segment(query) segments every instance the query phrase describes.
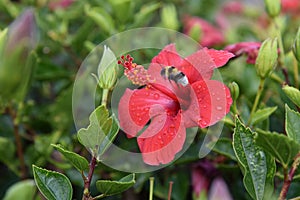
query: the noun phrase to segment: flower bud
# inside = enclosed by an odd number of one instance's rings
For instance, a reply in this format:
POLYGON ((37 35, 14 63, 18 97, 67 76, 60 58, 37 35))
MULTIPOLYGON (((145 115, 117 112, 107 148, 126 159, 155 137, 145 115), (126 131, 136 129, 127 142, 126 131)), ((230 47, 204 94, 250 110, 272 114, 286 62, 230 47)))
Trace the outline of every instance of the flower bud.
POLYGON ((118 71, 118 67, 116 58, 114 54, 110 49, 109 47, 105 46, 104 47, 104 51, 100 62, 98 66, 98 75, 99 81, 98 83, 101 88, 108 89, 112 89, 117 79, 118 71))
POLYGON ((5 36, 1 34, 0 41, 0 60, 0 98, 4 99, 8 101, 14 99, 19 101, 23 99, 28 87, 32 75, 35 58, 32 51, 37 45, 38 37, 37 28, 33 11, 32 9, 28 9, 11 24, 5 36), (1 41, 3 37, 7 38, 5 42, 1 41))
POLYGON ((273 18, 279 15, 281 8, 281 1, 279 0, 264 0, 265 4, 266 10, 269 16, 273 18))
POLYGON ((293 46, 293 52, 295 57, 298 61, 299 63, 300 61, 300 28, 299 26, 297 33, 293 46))
POLYGON ((268 77, 269 75, 277 65, 278 52, 277 48, 278 44, 277 42, 277 38, 273 39, 268 38, 263 42, 261 46, 255 63, 256 71, 259 77, 264 78, 268 77))
POLYGON ((235 82, 233 82, 229 84, 229 87, 231 94, 233 100, 236 101, 239 96, 239 87, 237 83, 235 82))
POLYGON ((293 103, 299 107, 300 107, 300 91, 296 88, 286 85, 283 88, 283 90, 285 93, 290 99, 293 103))
POLYGON ((163 27, 175 30, 177 30, 179 26, 179 24, 177 16, 176 7, 172 4, 167 4, 163 6, 161 14, 161 18, 163 27))

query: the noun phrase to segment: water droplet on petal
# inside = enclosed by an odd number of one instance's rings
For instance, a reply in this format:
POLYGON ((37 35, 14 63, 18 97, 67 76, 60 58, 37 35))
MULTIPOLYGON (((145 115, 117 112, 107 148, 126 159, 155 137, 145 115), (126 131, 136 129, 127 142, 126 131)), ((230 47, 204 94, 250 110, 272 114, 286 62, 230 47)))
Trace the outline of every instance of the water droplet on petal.
POLYGON ((215 94, 216 93, 212 92, 212 96, 215 96, 215 94))
POLYGON ((216 109, 220 111, 223 109, 221 106, 217 106, 216 109))
POLYGON ((220 98, 218 97, 215 99, 218 101, 220 101, 220 98))
POLYGON ((154 94, 154 99, 157 99, 155 100, 159 99, 160 95, 157 93, 154 94))
POLYGON ((157 138, 161 140, 163 138, 161 136, 157 136, 159 137, 157 138))

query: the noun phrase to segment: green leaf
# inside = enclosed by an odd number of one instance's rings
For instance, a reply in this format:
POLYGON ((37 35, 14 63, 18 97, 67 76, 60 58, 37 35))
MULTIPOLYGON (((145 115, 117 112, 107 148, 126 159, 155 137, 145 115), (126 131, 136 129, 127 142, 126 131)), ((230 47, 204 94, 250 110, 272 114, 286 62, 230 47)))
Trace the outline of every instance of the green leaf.
POLYGON ((96 183, 97 190, 107 196, 114 195, 125 191, 131 187, 135 184, 135 175, 133 174, 131 174, 124 177, 118 181, 102 180, 98 180, 96 183))
POLYGON ((299 89, 298 89, 287 85, 283 87, 283 90, 285 93, 290 99, 293 103, 299 107, 300 107, 300 93, 299 89))
POLYGON ((292 110, 287 106, 289 105, 285 105, 286 111, 285 128, 286 132, 288 136, 289 137, 293 139, 299 144, 300 144, 300 113, 292 110))
POLYGON ((233 141, 233 147, 237 158, 243 169, 244 175, 243 181, 246 189, 253 199, 261 199, 265 198, 271 194, 270 189, 273 185, 273 180, 275 173, 275 162, 273 158, 268 154, 263 151, 261 147, 257 146, 254 142, 254 135, 251 130, 243 125, 237 117, 236 120, 236 125, 234 130, 233 141))
POLYGON ((0 137, 0 161, 1 161, 5 163, 11 159, 15 158, 14 157, 15 149, 15 145, 12 140, 9 139, 5 137, 0 137))
POLYGON ((25 199, 41 199, 36 193, 37 189, 35 184, 33 180, 24 180, 16 183, 9 187, 9 189, 7 190, 3 200, 16 200, 16 199, 20 200, 25 199))
POLYGON ((253 125, 263 121, 267 119, 277 108, 277 106, 273 107, 270 107, 257 110, 254 114, 252 119, 252 123, 253 125))
POLYGON ((289 164, 300 150, 300 145, 297 143, 292 139, 282 134, 268 132, 258 129, 255 138, 256 143, 267 151, 273 156, 282 164, 284 168, 287 168, 289 164))
POLYGON ((60 173, 40 168, 34 165, 33 166, 33 171, 34 179, 38 188, 43 195, 49 200, 58 200, 56 199, 65 200, 71 200, 72 198, 72 187, 71 183, 68 178, 64 175, 60 173))
POLYGON ((64 149, 61 144, 55 145, 56 144, 51 144, 54 148, 64 155, 64 157, 70 161, 75 168, 79 171, 83 171, 89 168, 89 164, 87 160, 83 157, 75 153, 64 149))
POLYGON ((109 34, 111 34, 115 32, 115 24, 113 19, 109 13, 104 9, 100 7, 96 7, 90 8, 89 6, 85 6, 84 10, 86 15, 94 21, 101 29, 109 34))
POLYGON ((219 138, 217 142, 212 142, 208 143, 208 147, 211 148, 212 148, 212 150, 220 154, 228 157, 233 160, 237 161, 237 159, 234 152, 232 145, 232 140, 231 140, 227 138, 219 138))
POLYGON ((89 118, 90 122, 89 126, 87 128, 83 128, 79 130, 77 135, 80 142, 82 144, 88 149, 91 154, 99 160, 100 160, 100 157, 110 145, 111 145, 119 130, 119 127, 117 122, 114 116, 110 117, 108 117, 109 115, 108 110, 104 107, 106 106, 99 106, 92 112, 89 118))
POLYGON ((151 16, 159 7, 160 9, 161 3, 147 3, 149 4, 144 4, 139 11, 134 16, 134 22, 133 27, 138 27, 142 25, 142 24, 146 24, 146 23, 150 18, 151 20, 151 16))

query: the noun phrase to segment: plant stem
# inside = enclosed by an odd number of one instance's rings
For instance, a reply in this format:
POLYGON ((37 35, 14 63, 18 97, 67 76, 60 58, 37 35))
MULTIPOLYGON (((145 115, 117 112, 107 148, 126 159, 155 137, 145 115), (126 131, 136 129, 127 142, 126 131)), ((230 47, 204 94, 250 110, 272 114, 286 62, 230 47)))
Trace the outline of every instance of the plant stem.
POLYGON ((88 200, 92 199, 91 194, 90 196, 90 192, 89 190, 91 182, 95 167, 96 167, 97 161, 96 157, 93 156, 90 162, 89 167, 89 171, 88 176, 84 178, 84 191, 83 198, 81 199, 86 200, 88 200))
POLYGON ((299 79, 298 72, 299 74, 298 67, 300 66, 300 62, 299 64, 295 58, 294 59, 293 69, 294 73, 294 84, 295 88, 297 88, 298 90, 299 86, 299 79))
POLYGON ((13 122, 13 130, 16 144, 17 148, 17 155, 20 162, 20 175, 21 179, 25 179, 27 175, 26 165, 25 165, 23 149, 22 144, 21 138, 19 132, 19 123, 17 117, 17 112, 10 107, 9 106, 8 110, 13 122))
POLYGON ((107 89, 103 89, 102 98, 101 106, 102 105, 104 105, 106 108, 108 96, 109 90, 107 89))
POLYGON ((154 177, 151 177, 149 178, 150 182, 150 187, 149 196, 149 200, 153 200, 153 191, 154 181, 154 177))
POLYGON ((289 174, 285 173, 284 178, 284 183, 282 189, 280 193, 279 200, 285 200, 287 195, 288 190, 293 179, 295 173, 300 163, 300 153, 299 153, 295 156, 294 161, 291 168, 290 169, 289 174))
POLYGON ((173 183, 174 182, 170 181, 169 184, 168 198, 168 200, 171 200, 172 189, 173 183))
POLYGON ((253 116, 256 110, 261 96, 264 86, 265 79, 263 78, 261 78, 260 81, 258 89, 254 103, 251 111, 249 119, 247 124, 250 125, 252 121, 253 116))

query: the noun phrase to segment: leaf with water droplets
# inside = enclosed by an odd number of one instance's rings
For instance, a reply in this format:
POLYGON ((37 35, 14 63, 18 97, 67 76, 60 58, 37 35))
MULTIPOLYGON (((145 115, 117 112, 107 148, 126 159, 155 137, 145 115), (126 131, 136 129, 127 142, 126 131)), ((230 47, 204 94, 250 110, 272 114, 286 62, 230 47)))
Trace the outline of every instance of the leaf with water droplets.
POLYGON ((248 127, 247 129, 237 117, 234 131, 233 140, 233 145, 234 151, 239 162, 243 168, 244 176, 243 182, 246 189, 253 199, 268 199, 269 195, 271 195, 273 186, 273 180, 275 173, 275 167, 276 169, 274 158, 267 153, 263 151, 261 147, 255 144, 254 139, 254 134, 248 127))

